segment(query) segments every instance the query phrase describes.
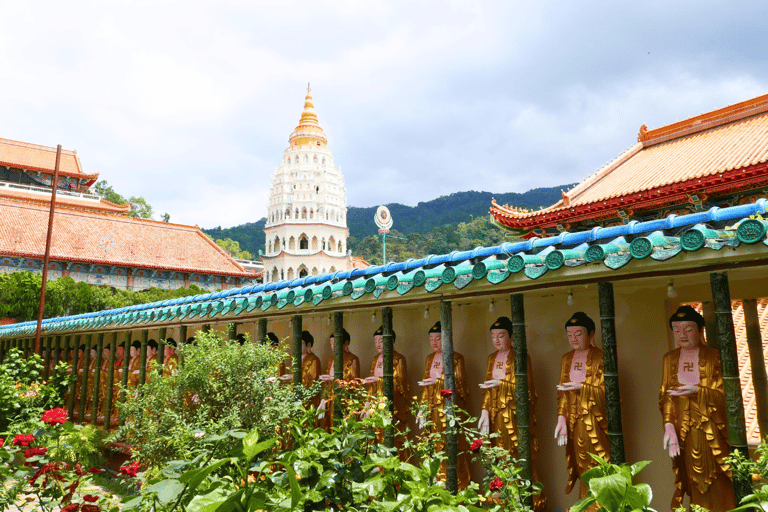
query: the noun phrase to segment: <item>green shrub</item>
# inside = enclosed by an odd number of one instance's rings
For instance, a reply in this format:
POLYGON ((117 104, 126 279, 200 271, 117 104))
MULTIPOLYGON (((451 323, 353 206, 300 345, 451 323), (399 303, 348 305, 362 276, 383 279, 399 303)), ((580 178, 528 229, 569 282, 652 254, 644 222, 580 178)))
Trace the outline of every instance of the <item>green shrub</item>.
POLYGON ((156 376, 137 391, 131 391, 123 413, 128 420, 112 439, 129 443, 139 455, 143 464, 157 465, 170 460, 192 458, 200 436, 221 434, 234 429, 258 430, 263 437, 274 436, 289 419, 303 414, 302 400, 318 389, 293 391, 291 386, 266 381, 276 374, 285 354, 266 345, 247 342, 241 347, 237 342, 222 339, 214 334, 200 332, 194 345, 179 346, 178 352, 183 363, 171 376, 161 378, 156 376))

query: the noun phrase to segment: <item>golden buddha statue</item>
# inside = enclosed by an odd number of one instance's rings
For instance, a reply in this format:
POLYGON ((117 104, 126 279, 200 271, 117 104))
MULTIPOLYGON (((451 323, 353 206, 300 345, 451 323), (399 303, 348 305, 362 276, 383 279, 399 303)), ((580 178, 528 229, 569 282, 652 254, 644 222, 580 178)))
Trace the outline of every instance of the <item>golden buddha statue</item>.
POLYGON ((735 508, 734 488, 729 469, 724 459, 730 454, 726 419, 724 390, 719 351, 702 344, 705 319, 691 306, 683 305, 668 320, 678 347, 664 355, 663 374, 659 400, 665 431, 662 444, 672 458, 676 487, 671 506, 674 509, 680 506, 685 494, 689 494, 691 502, 714 512, 726 511, 735 508))
POLYGON ((178 355, 176 350, 177 344, 173 338, 168 338, 165 343, 164 352, 163 369, 162 373, 164 377, 168 377, 177 369, 179 364, 178 359, 178 355))
MULTIPOLYGON (((393 349, 393 379, 394 411, 393 426, 396 432, 395 440, 396 446, 400 452, 400 459, 405 460, 408 456, 401 450, 404 440, 403 435, 397 435, 406 429, 408 398, 407 367, 405 358, 393 349)), ((374 357, 371 363, 370 376, 364 379, 369 393, 374 396, 381 396, 383 392, 383 325, 374 332, 373 339, 378 355, 374 357)), ((384 433, 383 429, 377 429, 375 436, 378 443, 384 443, 384 433)), ((396 339, 396 333, 392 330, 393 344, 396 339)))
MULTIPOLYGON (((442 337, 442 327, 439 320, 428 330, 430 346, 433 352, 427 356, 423 379, 418 383, 421 388, 420 403, 426 405, 431 423, 431 433, 441 433, 445 431, 446 422, 445 407, 445 399, 441 393, 445 385, 443 370, 442 337)), ((465 382, 464 357, 459 353, 454 351, 453 357, 454 363, 454 376, 455 388, 454 403, 458 407, 466 411, 466 401, 469 394, 465 382)), ((458 443, 457 472, 459 489, 464 489, 469 485, 470 475, 467 453, 468 445, 464 436, 458 435, 458 443)), ((445 445, 443 440, 436 444, 435 451, 444 451, 445 445)), ((419 428, 423 428, 425 421, 420 412, 418 420, 419 428)), ((445 479, 445 462, 442 463, 440 473, 440 478, 445 479)))
MULTIPOLYGON (((509 451, 514 458, 518 458, 518 434, 516 420, 516 382, 514 356, 512 349, 512 321, 506 317, 499 317, 490 327, 491 340, 496 351, 488 356, 485 381, 478 386, 483 390, 482 410, 477 429, 483 434, 498 433, 492 440, 492 445, 501 447, 509 451)), ((533 372, 529 355, 527 361, 528 373, 529 415, 530 421, 529 425, 530 439, 532 478, 533 482, 539 482, 536 462, 538 450, 537 427, 535 417, 536 395, 531 377, 533 372)), ((541 493, 534 497, 534 510, 539 511, 546 507, 546 501, 541 493)))
MULTIPOLYGON (((602 351, 594 346, 595 322, 583 312, 575 312, 565 325, 568 341, 573 349, 562 356, 560 381, 557 387, 558 411, 558 420, 554 435, 560 446, 565 446, 568 475, 568 479, 565 492, 570 493, 576 483, 587 470, 595 466, 596 462, 589 454, 595 454, 609 461, 610 451, 608 438, 602 351)), ((581 480, 579 494, 579 499, 588 495, 588 486, 581 480)))
MULTIPOLYGON (((318 408, 320 412, 320 417, 328 430, 333 423, 335 395, 334 388, 332 384, 335 377, 334 366, 334 361, 335 333, 330 333, 329 340, 332 354, 328 361, 326 374, 320 375, 319 380, 323 381, 323 387, 328 398, 321 400, 318 408), (328 409, 328 414, 323 413, 326 408, 328 409)), ((349 382, 354 379, 359 378, 360 374, 360 367, 359 358, 354 354, 349 351, 350 336, 346 329, 343 329, 343 363, 342 380, 349 382)))

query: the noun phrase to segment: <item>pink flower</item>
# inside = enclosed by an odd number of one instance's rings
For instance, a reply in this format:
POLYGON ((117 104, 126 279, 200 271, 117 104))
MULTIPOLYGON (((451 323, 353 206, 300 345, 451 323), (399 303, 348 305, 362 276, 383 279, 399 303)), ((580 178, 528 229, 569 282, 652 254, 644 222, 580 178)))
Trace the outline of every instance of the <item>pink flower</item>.
POLYGON ((28 434, 20 434, 16 435, 12 443, 15 446, 21 446, 26 447, 30 445, 35 439, 34 435, 28 434))
POLYGON ((447 398, 453 396, 453 391, 449 389, 442 389, 440 392, 442 397, 447 398))
POLYGON ((42 421, 52 426, 65 423, 69 418, 67 413, 65 409, 61 408, 55 408, 44 412, 41 418, 42 421))
POLYGON ((493 477, 495 478, 490 482, 489 487, 490 491, 499 491, 504 486, 504 482, 497 477, 493 477))
POLYGON ((471 443, 470 447, 470 451, 473 453, 477 453, 480 449, 483 443, 482 439, 477 439, 471 443))

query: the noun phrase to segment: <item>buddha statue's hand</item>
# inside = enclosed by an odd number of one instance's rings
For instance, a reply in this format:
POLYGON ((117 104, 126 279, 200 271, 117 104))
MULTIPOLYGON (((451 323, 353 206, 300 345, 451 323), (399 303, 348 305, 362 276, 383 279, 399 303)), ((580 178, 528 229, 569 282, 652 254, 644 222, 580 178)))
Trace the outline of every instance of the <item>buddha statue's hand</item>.
POLYGON ((678 438, 673 424, 669 423, 665 423, 665 433, 663 439, 663 448, 668 450, 670 457, 674 457, 680 455, 680 452, 678 438))
POLYGON ((379 377, 375 376, 370 376, 363 379, 363 383, 366 384, 372 384, 378 381, 379 379, 379 377))
POLYGON ((422 411, 419 411, 416 420, 419 429, 423 429, 426 421, 425 419, 422 411))
POLYGON ((267 383, 273 383, 277 382, 277 377, 272 376, 267 379, 266 380, 267 383))
POLYGON ((581 383, 575 382, 566 382, 561 385, 559 385, 556 387, 558 391, 572 391, 579 390, 581 387, 581 383))
POLYGON ((567 431, 566 418, 562 415, 558 415, 557 425, 555 431, 554 436, 557 441, 559 446, 563 446, 566 445, 568 436, 567 431))
POLYGON ((289 374, 287 374, 279 377, 280 380, 283 381, 293 380, 293 375, 289 374))
POLYGON ((318 406, 318 417, 319 419, 323 419, 325 415, 326 405, 326 400, 322 398, 318 406))
POLYGON ((487 435, 490 429, 489 413, 487 410, 483 409, 480 418, 478 422, 478 428, 479 432, 483 435, 487 435))
POLYGON ((682 385, 675 389, 671 389, 667 391, 669 395, 674 396, 684 396, 694 394, 698 392, 698 385, 682 385))
POLYGON ((328 374, 321 374, 323 375, 319 375, 318 379, 322 381, 328 382, 333 380, 333 376, 328 374))
POLYGON ((500 386, 501 382, 501 381, 496 379, 492 379, 479 384, 480 389, 489 389, 494 388, 500 386))
POLYGON ((431 378, 428 378, 418 382, 419 386, 423 387, 430 386, 436 384, 437 380, 438 379, 433 378, 429 377, 431 378))

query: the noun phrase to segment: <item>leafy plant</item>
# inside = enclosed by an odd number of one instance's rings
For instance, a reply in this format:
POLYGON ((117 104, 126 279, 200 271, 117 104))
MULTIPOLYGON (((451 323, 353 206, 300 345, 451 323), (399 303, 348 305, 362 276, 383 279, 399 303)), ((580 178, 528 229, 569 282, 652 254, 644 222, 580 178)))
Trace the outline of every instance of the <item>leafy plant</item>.
POLYGON ((750 509, 754 509, 768 511, 768 446, 764 439, 755 452, 756 460, 744 457, 739 451, 733 451, 726 461, 731 467, 735 479, 739 478, 743 481, 747 481, 751 482, 753 492, 742 499, 741 504, 733 511, 745 511, 750 509))
POLYGON ((574 512, 583 512, 596 503, 599 507, 598 512, 654 511, 650 506, 652 495, 652 491, 649 485, 644 483, 633 484, 633 477, 648 465, 651 461, 641 461, 630 466, 626 464, 615 465, 596 455, 589 454, 599 464, 585 472, 582 477, 589 487, 588 496, 578 501, 570 510, 574 512))

